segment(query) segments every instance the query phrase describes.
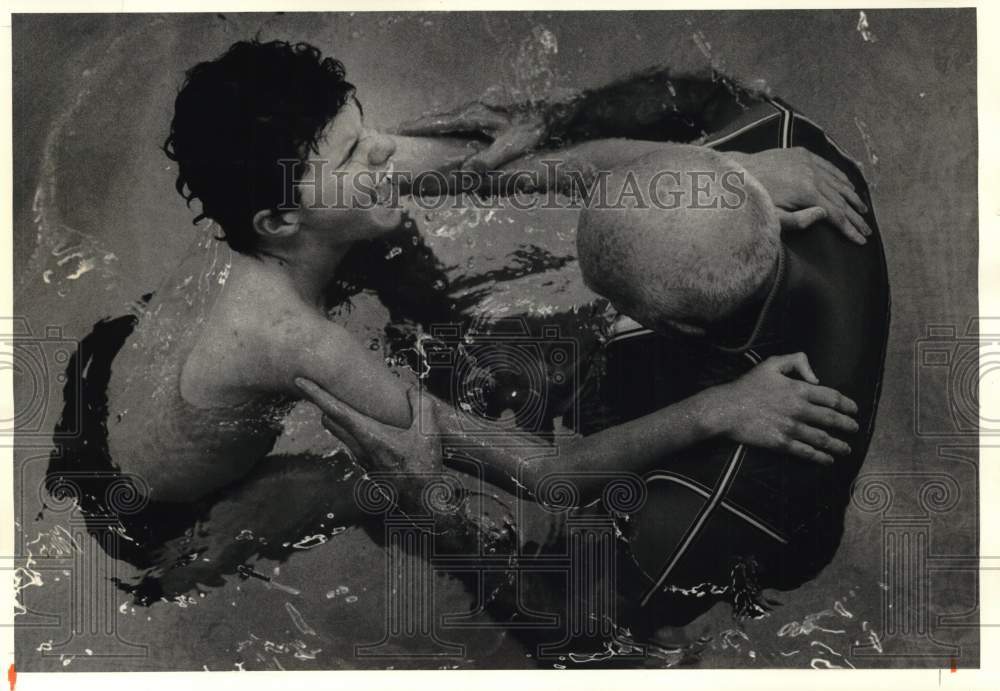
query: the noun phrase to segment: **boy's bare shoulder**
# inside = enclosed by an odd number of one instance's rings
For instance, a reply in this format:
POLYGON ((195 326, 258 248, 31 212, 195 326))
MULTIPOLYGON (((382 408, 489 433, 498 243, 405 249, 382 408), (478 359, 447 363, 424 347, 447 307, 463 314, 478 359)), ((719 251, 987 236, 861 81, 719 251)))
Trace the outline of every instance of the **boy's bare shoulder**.
POLYGON ((342 326, 330 320, 314 306, 305 302, 295 293, 278 290, 261 299, 254 315, 244 326, 252 335, 251 339, 255 347, 266 359, 260 363, 266 375, 276 385, 295 394, 294 377, 311 374, 319 366, 334 369, 345 360, 344 356, 354 339, 342 326))
POLYGON ((266 276, 252 276, 234 283, 216 306, 186 364, 184 378, 193 394, 200 388, 228 391, 229 395, 237 399, 254 392, 272 392, 295 393, 293 379, 303 357, 319 343, 326 343, 326 357, 330 356, 330 346, 347 333, 341 327, 328 320, 313 306, 306 303, 289 287, 266 276))

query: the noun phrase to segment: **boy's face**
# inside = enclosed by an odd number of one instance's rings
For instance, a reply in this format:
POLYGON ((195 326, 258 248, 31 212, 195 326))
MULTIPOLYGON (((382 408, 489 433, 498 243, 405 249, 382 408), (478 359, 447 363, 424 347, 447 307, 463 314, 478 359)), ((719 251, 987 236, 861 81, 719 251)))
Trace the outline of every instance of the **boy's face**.
POLYGON ((319 153, 310 158, 310 164, 300 183, 301 206, 300 219, 305 228, 336 234, 336 242, 343 243, 378 237, 399 225, 402 213, 387 174, 392 172, 391 159, 396 147, 392 139, 364 126, 361 110, 356 100, 352 98, 332 120, 318 145, 319 153))

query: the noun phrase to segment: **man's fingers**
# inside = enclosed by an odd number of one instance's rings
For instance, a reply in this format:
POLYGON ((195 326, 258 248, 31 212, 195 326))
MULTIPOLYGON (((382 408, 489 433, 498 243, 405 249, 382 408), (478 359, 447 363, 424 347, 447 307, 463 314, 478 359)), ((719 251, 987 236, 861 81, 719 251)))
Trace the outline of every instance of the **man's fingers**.
POLYGON ((838 193, 857 211, 862 214, 866 213, 870 210, 860 196, 850 184, 828 176, 825 182, 830 187, 838 193))
POLYGON ((850 179, 847 174, 834 164, 826 159, 814 153, 810 152, 810 154, 815 165, 827 171, 831 175, 849 185, 851 185, 850 179))
POLYGON ((438 420, 438 405, 434 398, 422 392, 418 386, 411 386, 407 391, 408 400, 410 404, 412 417, 409 433, 429 438, 439 437, 441 433, 438 420))
POLYGON ((789 437, 805 443, 817 450, 835 455, 848 455, 852 452, 850 446, 845 442, 832 436, 823 430, 804 423, 795 423, 789 432, 789 437))
POLYGON ((807 356, 802 352, 774 357, 775 364, 779 372, 787 376, 796 375, 800 378, 812 384, 818 384, 819 380, 813 371, 808 361, 807 356))
POLYGON ((857 230, 861 232, 866 238, 872 234, 872 231, 865 220, 860 213, 850 206, 846 204, 843 207, 846 214, 847 214, 857 230))
POLYGON ((460 125, 461 121, 458 114, 452 113, 450 114, 433 114, 402 123, 394 130, 399 134, 406 136, 434 136, 461 131, 460 125))
POLYGON ((489 134, 509 124, 509 119, 505 114, 480 103, 475 103, 462 109, 449 112, 432 114, 403 123, 398 128, 399 134, 410 136, 429 136, 460 133, 470 133, 489 134))
POLYGON ((350 406, 344 403, 310 380, 300 377, 295 379, 295 384, 306 396, 322 410, 324 414, 355 438, 361 438, 364 433, 372 437, 379 423, 360 413, 350 406))
POLYGON ((852 416, 857 415, 858 411, 857 404, 851 399, 832 388, 821 386, 812 386, 806 393, 806 398, 812 403, 834 409, 842 413, 852 416))
POLYGON ((855 228, 865 237, 870 236, 872 232, 863 217, 847 201, 836 189, 828 185, 824 190, 824 194, 827 198, 835 201, 839 204, 840 208, 855 228))
POLYGON ((827 177, 825 181, 826 185, 839 194, 857 211, 862 214, 868 213, 868 207, 849 183, 845 183, 838 179, 831 177, 827 177))
POLYGON ((532 150, 540 143, 544 135, 544 127, 534 124, 514 126, 500 133, 490 146, 469 158, 464 166, 469 169, 483 172, 497 169, 504 164, 515 159, 532 150))
POLYGON ((838 195, 833 194, 828 196, 824 196, 825 204, 829 213, 829 219, 848 239, 857 244, 862 245, 866 244, 867 240, 861 231, 854 226, 848 215, 848 209, 847 205, 841 202, 838 195))
MULTIPOLYGON (((417 386, 410 386, 407 390, 407 397, 411 410, 411 423, 409 429, 412 431, 417 429, 421 422, 420 418, 424 410, 429 410, 433 411, 434 404, 432 399, 424 395, 417 386)), ((425 423, 431 425, 435 425, 436 421, 433 413, 428 419, 425 419, 425 423)))
POLYGON ((301 377, 296 377, 294 381, 296 385, 305 396, 323 410, 324 412, 338 410, 348 406, 311 380, 301 377))
POLYGON ((805 443, 799 440, 791 439, 786 443, 785 448, 786 451, 805 460, 814 462, 825 465, 831 465, 835 462, 832 456, 824 452, 820 451, 805 443))
POLYGON ((788 211, 778 208, 778 215, 781 228, 788 230, 803 230, 828 216, 827 212, 823 207, 817 206, 808 208, 796 211, 788 211))
POLYGON ((859 425, 854 419, 830 407, 815 405, 808 405, 799 417, 803 421, 830 431, 852 434, 858 431, 859 425))
POLYGON ((839 204, 834 201, 827 198, 826 203, 828 207, 830 222, 846 237, 854 243, 863 245, 866 242, 862 234, 854 228, 841 208, 839 204))
POLYGON ((326 415, 323 415, 322 420, 324 427, 334 434, 334 436, 348 448, 352 456, 357 460, 365 458, 366 454, 363 448, 354 437, 351 433, 336 423, 333 419, 326 415))

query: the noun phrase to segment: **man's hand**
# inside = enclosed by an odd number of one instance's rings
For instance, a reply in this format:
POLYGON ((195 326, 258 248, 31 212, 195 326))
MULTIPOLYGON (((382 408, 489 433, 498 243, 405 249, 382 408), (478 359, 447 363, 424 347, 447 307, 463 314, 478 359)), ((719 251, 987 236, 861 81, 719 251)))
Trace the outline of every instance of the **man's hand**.
POLYGON ((702 394, 709 397, 705 412, 711 419, 710 426, 734 441, 775 451, 822 464, 833 464, 835 455, 851 454, 850 446, 835 435, 854 434, 859 428, 853 416, 857 414, 856 403, 834 390, 819 385, 804 353, 770 357, 734 382, 706 389, 702 394))
POLYGON ((463 168, 480 172, 493 170, 540 147, 549 137, 552 124, 564 117, 572 102, 579 94, 575 91, 558 89, 546 101, 514 106, 506 105, 484 98, 450 111, 428 115, 400 125, 398 134, 409 136, 432 136, 455 135, 484 137, 493 141, 488 147, 470 156, 463 164, 463 168))
POLYGON ((754 154, 725 152, 726 156, 735 160, 763 185, 779 210, 779 216, 783 228, 803 229, 823 218, 828 218, 849 240, 864 245, 871 230, 861 215, 869 210, 855 191, 848 177, 833 164, 802 147, 788 149, 773 149, 754 154))
POLYGON ((421 395, 413 386, 407 391, 412 413, 412 421, 409 428, 405 429, 382 423, 360 413, 309 380, 297 377, 295 383, 305 396, 323 411, 323 425, 350 449, 356 460, 369 470, 378 471, 417 473, 438 471, 443 468, 440 439, 433 415, 422 431, 417 418, 422 405, 433 406, 433 401, 426 397, 421 400, 421 395))
MULTIPOLYGON (((461 481, 443 467, 435 412, 422 428, 417 418, 422 405, 434 405, 434 401, 412 387, 406 392, 412 411, 411 425, 405 429, 382 423, 360 413, 309 380, 296 377, 295 383, 305 396, 323 410, 323 425, 348 446, 358 462, 374 475, 389 475, 394 492, 376 490, 405 516, 432 516, 435 543, 450 553, 465 554, 485 548, 498 555, 516 553, 518 541, 514 523, 503 514, 496 515, 492 510, 483 511, 480 503, 466 501, 468 494, 461 481), (452 478, 447 487, 439 485, 445 477, 452 478)), ((500 584, 491 588, 490 601, 500 594, 507 575, 499 574, 500 584)), ((422 532, 429 529, 424 522, 413 526, 422 532)), ((380 479, 368 477, 378 485, 380 479)))

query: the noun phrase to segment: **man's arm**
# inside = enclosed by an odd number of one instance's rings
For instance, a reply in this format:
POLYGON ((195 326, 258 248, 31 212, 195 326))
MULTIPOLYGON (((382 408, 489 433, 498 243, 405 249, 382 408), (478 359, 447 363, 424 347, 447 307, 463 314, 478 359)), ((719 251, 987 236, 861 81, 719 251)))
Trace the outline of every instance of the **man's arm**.
POLYGON ((508 434, 498 446, 496 435, 483 436, 467 433, 459 412, 446 405, 437 406, 437 422, 444 436, 442 443, 459 447, 497 473, 495 481, 506 489, 521 488, 534 497, 546 475, 553 472, 576 474, 576 483, 584 497, 598 495, 611 474, 642 474, 669 461, 671 455, 709 439, 721 437, 782 453, 801 461, 832 465, 835 455, 850 454, 850 447, 836 436, 856 432, 858 427, 852 416, 857 413, 856 403, 832 389, 820 385, 803 353, 770 358, 733 383, 710 387, 687 398, 642 417, 593 434, 558 443, 556 455, 541 456, 531 450, 531 435, 508 434), (510 443, 519 441, 520 449, 504 448, 510 443))
POLYGON ((433 172, 446 173, 460 168, 465 160, 485 148, 485 144, 477 139, 454 137, 428 137, 388 134, 396 147, 392 157, 393 166, 396 173, 405 172, 414 175, 433 172))
POLYGON ((673 73, 667 68, 651 68, 602 87, 583 91, 562 108, 553 107, 546 110, 548 138, 540 143, 544 148, 559 143, 575 143, 594 139, 621 138, 684 142, 691 142, 719 128, 750 106, 761 101, 763 96, 740 85, 736 81, 710 69, 695 73, 673 73))
POLYGON ((555 442, 555 454, 543 452, 553 449, 553 444, 528 433, 506 432, 499 439, 496 434, 485 435, 468 432, 460 411, 434 399, 434 413, 442 435, 441 442, 444 448, 451 449, 462 457, 471 456, 482 466, 487 480, 509 491, 522 490, 535 499, 539 487, 547 475, 555 472, 575 474, 577 486, 584 496, 597 496, 611 474, 642 474, 679 451, 721 434, 722 427, 711 413, 713 394, 703 392, 648 415, 585 437, 577 437, 555 442))
MULTIPOLYGON (((573 193, 590 183, 598 171, 612 171, 648 154, 659 154, 668 164, 676 150, 690 145, 661 141, 616 138, 586 141, 555 151, 523 155, 484 175, 463 169, 463 163, 470 153, 482 150, 485 145, 478 141, 449 138, 394 136, 396 151, 393 158, 395 181, 401 194, 437 195, 475 192, 486 195, 509 195, 521 192, 543 192, 551 188, 573 193)), ((804 150, 781 150, 754 155, 728 151, 726 155, 748 170, 767 189, 779 211, 779 218, 784 228, 802 229, 826 216, 851 239, 861 245, 870 231, 859 213, 867 210, 842 173, 818 157, 804 150)))
POLYGON ((489 138, 493 143, 468 157, 466 167, 479 170, 491 170, 530 151, 564 146, 594 139, 623 138, 663 141, 691 142, 719 128, 748 107, 761 100, 761 96, 713 70, 675 74, 666 68, 654 68, 635 74, 599 88, 583 90, 559 89, 548 98, 526 103, 502 104, 479 100, 447 112, 428 115, 399 126, 400 134, 424 137, 454 134, 489 138))
MULTIPOLYGON (((539 449, 551 448, 547 442, 526 434, 508 433, 501 439, 467 432, 460 413, 446 404, 426 396, 433 404, 433 419, 443 435, 439 441, 456 443, 485 466, 499 483, 509 489, 521 487, 533 492, 548 472, 560 471, 644 472, 674 453, 713 436, 724 436, 743 443, 779 450, 797 458, 824 463, 834 462, 832 455, 849 452, 845 444, 832 435, 857 428, 850 416, 857 412, 853 402, 819 384, 802 354, 769 359, 735 382, 710 388, 640 419, 559 445, 558 454, 539 457, 539 449)), ((329 417, 337 414, 323 405, 337 399, 337 411, 345 405, 379 424, 405 430, 417 424, 407 398, 403 384, 339 327, 328 323, 329 335, 316 334, 299 340, 299 354, 292 354, 286 373, 289 385, 318 405, 329 417), (314 381, 303 388, 302 379, 314 381)))
MULTIPOLYGON (((547 100, 509 105, 474 102, 449 112, 429 115, 401 126, 400 133, 430 137, 454 134, 491 139, 489 146, 482 146, 462 164, 463 168, 482 172, 502 169, 507 176, 523 176, 522 170, 540 169, 539 159, 559 157, 541 150, 561 149, 559 155, 571 157, 561 170, 571 175, 574 164, 602 170, 626 163, 658 146, 692 142, 726 125, 741 112, 764 99, 762 95, 713 70, 675 74, 666 68, 653 68, 595 89, 579 91, 563 90, 547 100)), ((826 216, 847 237, 860 245, 871 232, 860 215, 868 211, 847 178, 833 165, 805 150, 793 149, 729 155, 763 184, 780 210, 784 227, 801 229, 826 216)), ((497 183, 489 192, 511 192, 511 186, 497 183)))
MULTIPOLYGON (((844 173, 828 161, 802 148, 768 150, 755 154, 728 152, 722 154, 742 167, 768 191, 783 228, 795 230, 803 229, 824 218, 828 218, 847 238, 858 244, 864 244, 871 231, 861 214, 869 211, 844 173)), ((540 181, 535 191, 542 191, 548 186, 584 194, 599 174, 623 168, 645 156, 655 155, 665 171, 677 171, 677 160, 683 160, 683 150, 694 145, 668 142, 626 139, 603 139, 584 142, 556 151, 526 154, 505 164, 499 169, 495 187, 506 188, 504 177, 519 176, 540 181)))
POLYGON ((501 485, 509 489, 523 484, 532 490, 547 473, 556 470, 613 470, 642 472, 655 461, 708 438, 725 428, 721 425, 708 426, 715 412, 726 406, 715 406, 713 393, 701 393, 641 419, 583 438, 559 444, 557 455, 539 459, 537 451, 553 449, 551 443, 531 434, 512 432, 483 436, 468 432, 461 412, 441 400, 426 395, 421 399, 430 407, 411 411, 405 385, 342 327, 311 315, 303 318, 295 328, 275 329, 289 334, 275 350, 273 359, 283 381, 282 389, 302 396, 303 390, 295 381, 305 379, 313 382, 355 411, 380 423, 402 429, 408 428, 416 422, 411 416, 423 413, 425 423, 429 421, 442 432, 437 441, 459 447, 480 462, 501 485))

